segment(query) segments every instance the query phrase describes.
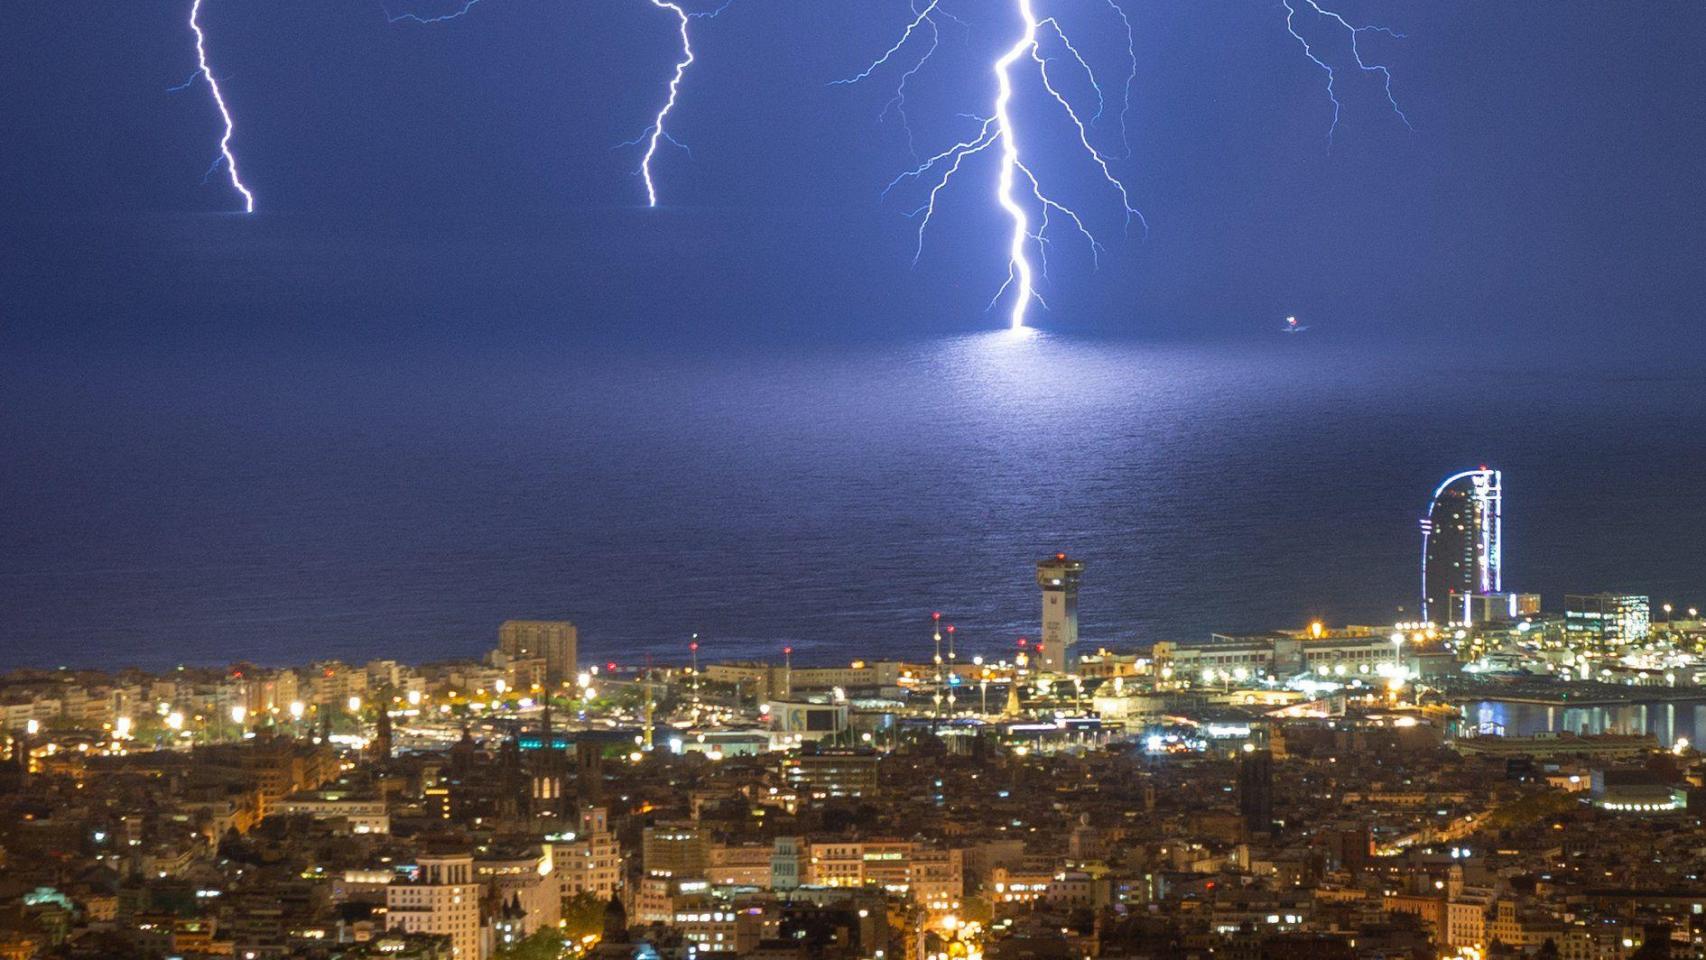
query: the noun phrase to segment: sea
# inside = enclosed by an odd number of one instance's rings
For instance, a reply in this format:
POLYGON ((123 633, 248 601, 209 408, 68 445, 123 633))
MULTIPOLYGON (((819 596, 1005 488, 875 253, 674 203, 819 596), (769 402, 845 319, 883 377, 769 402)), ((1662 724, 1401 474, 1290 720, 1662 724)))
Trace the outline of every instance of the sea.
POLYGON ((652 330, 627 314, 618 331, 586 319, 614 307, 508 293, 501 253, 482 252, 476 289, 435 313, 411 289, 449 290, 446 264, 474 247, 437 240, 440 257, 397 255, 408 241, 258 244, 239 256, 214 244, 101 241, 85 253, 62 231, 39 262, 13 261, 0 365, 0 667, 95 667, 388 658, 416 662, 481 655, 505 618, 565 618, 579 624, 583 660, 681 662, 695 633, 704 659, 779 658, 786 644, 801 663, 929 655, 931 612, 955 624, 960 657, 1002 655, 1039 629, 1035 561, 1061 551, 1086 563, 1078 612, 1086 650, 1305 625, 1391 622, 1416 615, 1420 516, 1436 483, 1453 472, 1486 464, 1504 471, 1505 586, 1538 593, 1555 609, 1565 592, 1616 590, 1706 606, 1705 366, 1695 354, 1627 356, 1477 336, 1416 348, 1314 318, 1306 334, 1281 334, 1282 315, 1241 319, 1201 338, 1102 328, 1016 333, 973 311, 969 325, 887 320, 861 336, 801 335, 806 319, 758 335, 699 335, 678 317, 652 330))

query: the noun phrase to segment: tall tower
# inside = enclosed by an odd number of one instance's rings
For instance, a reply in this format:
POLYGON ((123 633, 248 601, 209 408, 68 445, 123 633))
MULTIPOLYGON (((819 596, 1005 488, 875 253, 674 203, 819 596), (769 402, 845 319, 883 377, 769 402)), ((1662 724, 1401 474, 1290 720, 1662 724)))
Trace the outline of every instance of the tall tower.
MULTIPOLYGON (((1273 797, 1273 760, 1271 752, 1267 748, 1250 749, 1241 755, 1237 768, 1237 780, 1239 811, 1244 824, 1246 835, 1251 837, 1274 832, 1273 797)), ((1254 743, 1246 746, 1256 747, 1254 743)))
POLYGON ((1500 472, 1483 467, 1450 476, 1435 490, 1422 523, 1422 617, 1444 624, 1473 622, 1473 597, 1502 592, 1502 484, 1500 472))
POLYGON ((385 762, 391 760, 393 747, 393 730, 389 709, 389 705, 381 701, 376 724, 376 730, 374 738, 370 744, 372 758, 380 762, 385 762))
POLYGON ((1082 561, 1068 559, 1064 552, 1037 563, 1037 581, 1042 593, 1042 622, 1040 670, 1044 672, 1070 673, 1076 666, 1075 647, 1078 639, 1077 596, 1084 565, 1082 561))
POLYGON ((602 748, 599 742, 584 738, 574 741, 577 770, 577 793, 579 801, 583 806, 602 803, 604 792, 604 777, 602 748))

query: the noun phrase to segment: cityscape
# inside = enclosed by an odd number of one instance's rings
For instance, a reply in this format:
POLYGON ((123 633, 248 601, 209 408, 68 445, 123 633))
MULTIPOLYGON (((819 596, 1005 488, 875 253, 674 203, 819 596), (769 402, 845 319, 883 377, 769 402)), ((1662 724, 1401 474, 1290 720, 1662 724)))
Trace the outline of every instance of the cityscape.
POLYGON ((1706 905, 1695 826, 1706 812, 1706 763, 1690 743, 1706 709, 1706 624, 1695 607, 1602 591, 1544 599, 1505 588, 1502 473, 1482 466, 1445 478, 1421 517, 1420 620, 1372 625, 1311 624, 1114 649, 1080 637, 1078 607, 1095 599, 1094 562, 1063 552, 1034 561, 1038 629, 1001 656, 966 655, 948 614, 920 614, 913 657, 835 663, 704 659, 695 634, 675 662, 624 663, 569 621, 507 620, 484 655, 446 662, 180 667, 173 671, 15 670, 0 678, 8 762, 1 777, 0 957, 761 958, 772 960, 1293 957, 1629 960, 1699 955, 1706 905))

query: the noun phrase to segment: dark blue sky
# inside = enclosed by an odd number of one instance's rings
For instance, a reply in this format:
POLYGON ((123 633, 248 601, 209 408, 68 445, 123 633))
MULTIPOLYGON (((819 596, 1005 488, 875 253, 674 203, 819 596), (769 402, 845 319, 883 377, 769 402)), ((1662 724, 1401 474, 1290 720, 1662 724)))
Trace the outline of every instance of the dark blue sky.
MULTIPOLYGON (((310 330, 305 347, 338 345, 351 326, 310 306, 347 276, 292 296, 302 271, 269 258, 269 248, 313 244, 330 273, 344 249, 372 255, 377 235, 409 244, 355 295, 373 298, 367 321, 423 350, 586 334, 647 336, 662 326, 731 336, 968 329, 1000 323, 981 309, 1000 278, 1000 227, 987 201, 987 168, 973 169, 952 195, 920 265, 912 269, 908 200, 880 201, 878 188, 908 161, 900 128, 876 122, 896 69, 860 89, 828 86, 886 47, 909 16, 902 0, 738 0, 720 18, 695 23, 699 55, 671 128, 695 153, 664 152, 658 169, 667 209, 643 211, 632 151, 610 146, 645 129, 675 55, 671 19, 642 0, 484 0, 463 20, 430 26, 388 24, 378 3, 364 0, 206 0, 211 55, 239 122, 235 146, 262 210, 254 223, 223 222, 235 199, 219 178, 200 184, 220 130, 203 87, 167 94, 195 65, 183 3, 151 0, 13 0, 0 7, 0 205, 8 212, 5 322, 15 347, 272 349, 310 330), (533 255, 497 254, 483 236, 532 244, 533 255), (247 307, 210 325, 206 312, 235 301, 247 307), (108 296, 130 304, 128 318, 115 318, 108 296)), ((1253 2, 1127 3, 1139 36, 1130 158, 1116 163, 1154 232, 1121 240, 1105 195, 1039 111, 1032 151, 1107 234, 1112 252, 1099 274, 1063 239, 1046 326, 1191 337, 1261 329, 1294 312, 1334 329, 1469 348, 1490 338, 1525 338, 1540 360, 1560 343, 1599 344, 1608 329, 1641 351, 1697 340, 1704 202, 1696 181, 1705 143, 1700 4, 1572 5, 1508 2, 1350 2, 1340 6, 1353 20, 1391 24, 1409 39, 1367 38, 1368 52, 1390 64, 1414 133, 1391 118, 1375 79, 1347 71, 1339 85, 1346 113, 1330 153, 1323 76, 1285 32, 1281 5, 1253 2)), ((939 56, 913 84, 921 146, 942 145, 966 129, 953 113, 987 107, 987 59, 1013 25, 1002 2, 961 0, 939 56)), ((1114 25, 1098 2, 1053 4, 1109 76, 1119 76, 1114 25)), ((1323 55, 1348 65, 1342 40, 1320 29, 1323 55)), ((421 0, 428 13, 456 4, 421 0)))

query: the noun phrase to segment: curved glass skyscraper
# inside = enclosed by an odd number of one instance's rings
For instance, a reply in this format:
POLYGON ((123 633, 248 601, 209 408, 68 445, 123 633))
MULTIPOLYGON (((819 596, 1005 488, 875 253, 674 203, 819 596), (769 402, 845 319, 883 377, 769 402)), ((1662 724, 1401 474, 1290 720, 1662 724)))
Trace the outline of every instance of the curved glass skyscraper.
POLYGON ((1474 621, 1471 611, 1474 596, 1502 592, 1501 549, 1501 472, 1483 467, 1449 476, 1434 492, 1422 523, 1422 617, 1444 623, 1474 621))

